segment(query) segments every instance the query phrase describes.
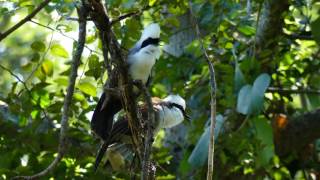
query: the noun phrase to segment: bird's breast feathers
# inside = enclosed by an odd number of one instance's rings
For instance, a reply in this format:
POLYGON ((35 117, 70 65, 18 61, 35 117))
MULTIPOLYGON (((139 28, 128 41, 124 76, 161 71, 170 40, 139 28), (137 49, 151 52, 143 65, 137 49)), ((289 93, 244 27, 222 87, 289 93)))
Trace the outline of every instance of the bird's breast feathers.
POLYGON ((137 53, 128 58, 130 66, 129 68, 129 72, 134 80, 141 80, 145 83, 146 83, 151 72, 151 70, 157 58, 159 58, 160 54, 160 52, 159 48, 152 45, 150 45, 142 49, 137 53))
POLYGON ((170 128, 175 126, 181 123, 184 119, 183 112, 182 114, 181 110, 175 107, 169 108, 165 106, 162 106, 162 108, 159 112, 159 124, 160 128, 170 128))

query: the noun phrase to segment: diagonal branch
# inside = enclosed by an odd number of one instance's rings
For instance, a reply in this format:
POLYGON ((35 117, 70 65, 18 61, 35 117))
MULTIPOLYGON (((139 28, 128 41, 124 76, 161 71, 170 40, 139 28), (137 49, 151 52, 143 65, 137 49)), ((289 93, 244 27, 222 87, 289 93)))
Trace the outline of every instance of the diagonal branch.
MULTIPOLYGON (((106 83, 107 88, 121 88, 121 93, 124 106, 123 106, 129 121, 129 124, 133 134, 133 141, 135 145, 140 144, 139 139, 137 135, 139 131, 139 123, 136 103, 135 98, 133 91, 133 84, 131 79, 129 79, 128 68, 124 55, 114 33, 111 28, 111 22, 105 11, 104 7, 100 1, 101 0, 90 0, 87 5, 90 10, 90 16, 95 24, 99 31, 99 35, 102 43, 102 47, 103 55, 107 69, 108 73, 108 79, 106 83), (108 58, 109 53, 111 58, 108 58), (112 65, 115 68, 111 69, 112 65)), ((111 93, 107 93, 106 101, 109 97, 111 93)), ((138 153, 138 157, 141 155, 138 153)))
POLYGON ((76 50, 73 57, 72 62, 71 72, 69 76, 69 84, 67 89, 67 93, 65 98, 62 113, 61 123, 60 136, 59 141, 58 154, 54 160, 47 168, 40 172, 34 175, 30 176, 17 176, 13 178, 15 179, 37 179, 47 174, 51 171, 56 167, 63 157, 66 151, 67 147, 67 138, 68 122, 71 100, 72 102, 72 98, 74 91, 75 83, 77 75, 77 71, 81 61, 81 57, 84 47, 86 35, 86 18, 87 14, 83 7, 81 7, 76 10, 78 10, 79 20, 79 38, 76 50))
POLYGON ((19 28, 28 21, 32 19, 35 15, 43 9, 51 0, 44 0, 36 9, 19 22, 9 29, 3 33, 0 33, 0 42, 13 32, 19 28))
POLYGON ((213 65, 211 61, 213 60, 209 57, 209 56, 206 49, 205 49, 203 41, 201 37, 201 33, 195 16, 192 10, 192 3, 193 2, 189 1, 189 8, 193 24, 195 28, 197 36, 201 46, 202 51, 205 56, 206 61, 209 67, 210 75, 210 83, 211 91, 210 89, 211 101, 211 116, 210 135, 210 139, 208 153, 208 165, 207 176, 207 180, 212 180, 213 178, 214 155, 214 136, 216 117, 216 88, 215 73, 213 65))
POLYGON ((146 130, 146 132, 144 132, 145 136, 144 143, 144 151, 142 164, 141 173, 142 174, 141 178, 144 179, 153 179, 155 178, 151 176, 156 173, 155 172, 155 168, 153 168, 153 164, 149 161, 151 152, 153 137, 153 129, 152 124, 155 124, 154 119, 155 121, 155 117, 152 103, 151 96, 146 86, 141 82, 139 82, 139 86, 144 96, 146 102, 147 108, 147 119, 143 123, 147 125, 146 130))
MULTIPOLYGON (((99 35, 102 43, 103 54, 108 73, 108 79, 106 85, 108 89, 112 88, 116 88, 121 89, 122 100, 123 102, 123 107, 126 113, 131 131, 133 135, 132 139, 138 156, 143 163, 142 174, 142 179, 149 179, 149 170, 144 171, 145 167, 149 168, 148 165, 150 153, 151 146, 149 143, 151 127, 147 129, 147 137, 144 144, 142 139, 144 132, 142 131, 140 118, 138 116, 137 106, 136 101, 136 97, 133 92, 133 84, 132 80, 129 75, 128 71, 128 67, 125 56, 120 46, 112 29, 112 22, 118 21, 111 21, 108 16, 105 9, 100 0, 89 0, 87 5, 90 10, 90 18, 92 19, 99 31, 99 35), (146 152, 145 153, 142 159, 142 151, 146 152), (110 58, 107 57, 110 53, 110 58), (110 67, 114 67, 113 69, 110 67)), ((142 88, 144 95, 145 93, 147 103, 150 105, 151 103, 150 96, 146 88, 142 88)), ((152 111, 149 115, 149 119, 154 117, 152 111)), ((131 16, 134 14, 129 14, 121 18, 126 18, 127 16, 131 16)), ((148 107, 152 110, 152 105, 148 107)), ((107 96, 110 96, 110 93, 107 93, 107 96)), ((107 101, 108 97, 105 98, 107 101)))

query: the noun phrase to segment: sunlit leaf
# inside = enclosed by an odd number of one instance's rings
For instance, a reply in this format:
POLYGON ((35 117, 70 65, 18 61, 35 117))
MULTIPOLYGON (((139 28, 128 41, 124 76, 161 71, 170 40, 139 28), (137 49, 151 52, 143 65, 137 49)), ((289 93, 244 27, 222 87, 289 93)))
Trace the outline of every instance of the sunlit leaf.
POLYGON ((53 65, 52 61, 48 60, 45 60, 42 64, 41 69, 43 72, 45 74, 49 76, 52 76, 53 72, 53 65))
POLYGON ((255 34, 255 28, 254 28, 250 26, 246 25, 244 26, 240 26, 239 25, 238 30, 245 35, 250 36, 255 34))
POLYGON ((50 49, 52 54, 56 56, 63 57, 63 58, 67 58, 69 57, 68 52, 63 48, 65 47, 63 47, 59 44, 56 44, 52 45, 50 49))
POLYGON ((68 78, 65 76, 61 76, 57 78, 53 81, 55 82, 60 86, 67 86, 68 84, 68 78))
POLYGON ((93 54, 90 56, 89 55, 88 61, 89 59, 88 66, 89 64, 89 69, 93 69, 93 70, 97 68, 99 68, 99 57, 97 55, 93 54))
POLYGON ((96 91, 96 87, 92 84, 88 82, 82 82, 78 84, 77 87, 78 89, 84 93, 95 97, 97 92, 96 91))

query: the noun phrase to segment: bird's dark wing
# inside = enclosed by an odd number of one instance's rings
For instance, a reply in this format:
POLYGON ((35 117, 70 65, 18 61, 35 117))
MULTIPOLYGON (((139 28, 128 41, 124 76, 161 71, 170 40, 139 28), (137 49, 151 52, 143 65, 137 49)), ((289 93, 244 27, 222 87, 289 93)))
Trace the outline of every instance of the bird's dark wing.
POLYGON ((109 145, 112 144, 117 143, 121 143, 122 138, 125 136, 131 136, 131 131, 129 127, 128 121, 126 118, 122 117, 122 118, 115 122, 113 126, 112 130, 110 134, 106 140, 101 146, 96 157, 95 165, 94 167, 94 171, 96 171, 104 155, 107 150, 109 145))
POLYGON ((103 93, 99 100, 99 101, 94 111, 91 122, 91 127, 92 131, 105 141, 106 141, 111 132, 112 127, 113 123, 113 119, 114 115, 122 109, 122 106, 121 101, 118 97, 112 96, 109 97, 105 103, 104 107, 103 105, 106 97, 106 93, 103 93))

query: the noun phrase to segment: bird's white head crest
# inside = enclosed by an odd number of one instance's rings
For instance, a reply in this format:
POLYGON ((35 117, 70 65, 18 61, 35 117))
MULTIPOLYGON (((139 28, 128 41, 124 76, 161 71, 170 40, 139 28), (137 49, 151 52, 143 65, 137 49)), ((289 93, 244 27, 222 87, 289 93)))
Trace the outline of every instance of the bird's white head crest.
POLYGON ((167 96, 164 100, 163 98, 163 101, 168 102, 174 103, 179 105, 183 107, 184 111, 186 107, 186 103, 185 101, 181 96, 177 95, 171 95, 167 96))
POLYGON ((150 24, 146 27, 145 28, 142 33, 142 35, 140 39, 142 41, 150 37, 153 38, 159 38, 160 36, 160 28, 159 24, 155 23, 151 23, 153 24, 150 24))

